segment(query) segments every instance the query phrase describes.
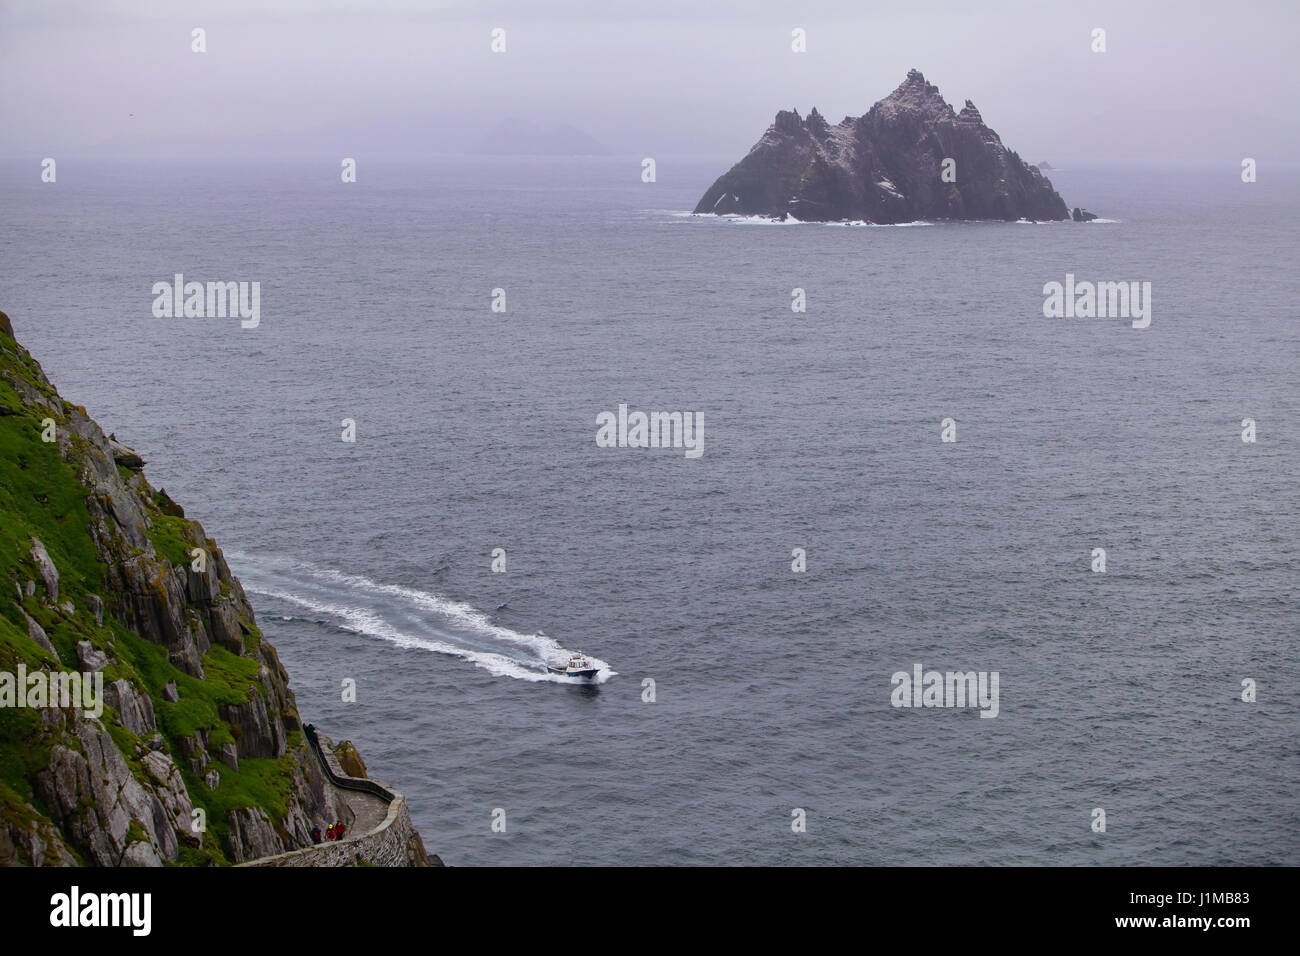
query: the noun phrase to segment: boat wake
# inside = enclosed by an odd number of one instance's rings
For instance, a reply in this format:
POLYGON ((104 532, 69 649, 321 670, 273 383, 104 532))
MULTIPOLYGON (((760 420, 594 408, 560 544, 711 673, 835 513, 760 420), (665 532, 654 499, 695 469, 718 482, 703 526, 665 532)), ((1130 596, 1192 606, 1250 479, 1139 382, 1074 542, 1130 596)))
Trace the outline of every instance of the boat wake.
POLYGON ((548 673, 547 660, 566 659, 574 652, 543 633, 525 634, 494 624, 486 614, 471 606, 417 589, 388 584, 291 559, 227 552, 227 558, 246 592, 268 600, 256 602, 287 620, 308 619, 350 633, 388 641, 398 646, 430 651, 466 660, 496 676, 539 682, 572 683, 603 683, 616 673, 603 660, 586 656, 599 671, 593 679, 586 680, 548 673))

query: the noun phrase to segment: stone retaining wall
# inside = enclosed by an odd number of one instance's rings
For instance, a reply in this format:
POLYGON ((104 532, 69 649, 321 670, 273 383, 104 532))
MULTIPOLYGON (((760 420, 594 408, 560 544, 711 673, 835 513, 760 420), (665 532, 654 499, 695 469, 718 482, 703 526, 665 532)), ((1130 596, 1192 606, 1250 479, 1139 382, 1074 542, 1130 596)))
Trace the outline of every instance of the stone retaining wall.
POLYGON ((374 830, 367 833, 255 860, 240 865, 243 866, 308 867, 329 867, 370 865, 384 867, 429 865, 421 838, 412 825, 405 799, 400 793, 395 793, 385 820, 374 830))
POLYGON ((338 841, 330 841, 280 854, 248 861, 240 866, 309 867, 332 867, 369 865, 381 867, 424 866, 430 865, 422 840, 412 824, 404 795, 377 780, 346 776, 332 752, 329 739, 325 738, 326 746, 322 746, 314 727, 309 724, 303 727, 310 747, 315 751, 330 782, 336 787, 365 793, 388 802, 388 811, 383 821, 371 831, 348 836, 338 841))

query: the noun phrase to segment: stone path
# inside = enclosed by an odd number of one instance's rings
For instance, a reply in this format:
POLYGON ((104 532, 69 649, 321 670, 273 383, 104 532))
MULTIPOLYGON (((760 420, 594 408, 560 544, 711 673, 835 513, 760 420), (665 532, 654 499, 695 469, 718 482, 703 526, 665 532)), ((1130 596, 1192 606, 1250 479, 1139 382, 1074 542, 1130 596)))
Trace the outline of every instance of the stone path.
MULTIPOLYGON (((382 823, 388 814, 389 803, 377 795, 341 787, 326 779, 338 797, 349 806, 355 816, 344 837, 344 841, 370 833, 382 823)), ((324 746, 317 752, 327 763, 335 775, 342 777, 346 775, 333 750, 333 741, 324 736, 323 741, 324 746)))
POLYGON ((369 833, 378 827, 386 818, 389 808, 389 803, 374 795, 335 787, 336 794, 343 798, 356 816, 344 837, 345 840, 369 833))

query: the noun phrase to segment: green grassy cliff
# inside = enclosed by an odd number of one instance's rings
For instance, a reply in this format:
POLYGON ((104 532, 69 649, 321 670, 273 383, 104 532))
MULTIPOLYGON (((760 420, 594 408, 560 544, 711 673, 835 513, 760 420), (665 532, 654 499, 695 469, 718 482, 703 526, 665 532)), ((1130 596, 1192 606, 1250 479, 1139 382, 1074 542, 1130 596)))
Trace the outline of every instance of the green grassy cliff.
POLYGON ((346 816, 305 744, 286 672, 256 625, 252 609, 214 541, 165 494, 145 481, 140 456, 102 432, 82 408, 63 401, 33 358, 15 340, 9 318, 0 312, 0 678, 20 672, 102 674, 104 709, 99 718, 87 717, 80 706, 6 706, 0 684, 0 865, 81 864, 95 865, 226 864, 308 845, 312 825, 346 816))

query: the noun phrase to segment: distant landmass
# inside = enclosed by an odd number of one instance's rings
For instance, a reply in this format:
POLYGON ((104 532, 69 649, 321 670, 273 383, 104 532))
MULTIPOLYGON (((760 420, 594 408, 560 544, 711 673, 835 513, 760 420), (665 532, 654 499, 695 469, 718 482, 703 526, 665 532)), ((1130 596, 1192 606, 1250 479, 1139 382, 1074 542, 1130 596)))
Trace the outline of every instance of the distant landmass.
POLYGON ((476 152, 483 155, 538 156, 567 156, 608 155, 610 150, 586 132, 571 125, 543 126, 530 120, 511 117, 497 124, 481 141, 476 152))
POLYGON ((1047 162, 1043 161, 1033 165, 1041 171, 1050 171, 1054 168, 1047 162))
POLYGON ((695 213, 753 215, 804 221, 863 221, 887 224, 933 219, 1064 220, 1071 216, 1066 204, 1042 173, 1003 145, 998 134, 987 126, 970 99, 958 114, 918 70, 911 70, 902 84, 861 118, 848 117, 831 127, 815 107, 805 120, 795 110, 778 112, 774 123, 746 156, 713 184, 694 209, 695 213))

